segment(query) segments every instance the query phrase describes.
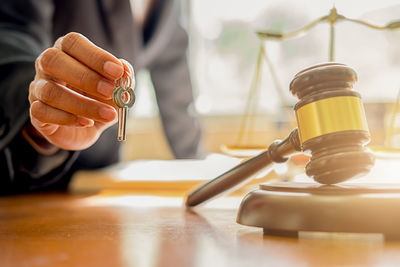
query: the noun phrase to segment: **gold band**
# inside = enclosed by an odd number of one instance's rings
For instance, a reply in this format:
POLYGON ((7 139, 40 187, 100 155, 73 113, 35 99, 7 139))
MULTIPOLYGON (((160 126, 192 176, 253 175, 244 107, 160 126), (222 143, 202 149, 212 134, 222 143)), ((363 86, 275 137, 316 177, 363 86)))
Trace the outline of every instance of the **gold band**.
POLYGON ((302 144, 306 141, 312 138, 330 133, 351 130, 356 130, 369 131, 363 106, 360 98, 353 96, 340 96, 320 100, 307 104, 299 108, 296 112, 296 116, 299 132, 300 139, 302 144))

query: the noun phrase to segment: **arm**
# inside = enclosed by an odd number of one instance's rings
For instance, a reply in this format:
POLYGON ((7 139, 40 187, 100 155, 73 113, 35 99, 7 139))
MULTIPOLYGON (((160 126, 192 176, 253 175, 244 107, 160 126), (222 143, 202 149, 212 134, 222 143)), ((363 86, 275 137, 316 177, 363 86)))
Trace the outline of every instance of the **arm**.
POLYGON ((186 53, 188 42, 187 34, 179 24, 178 19, 178 15, 176 15, 171 23, 169 21, 170 32, 169 39, 164 49, 152 63, 149 68, 154 86, 160 113, 165 133, 171 148, 176 158, 192 158, 201 157, 201 153, 199 150, 199 145, 201 137, 201 127, 193 104, 193 96, 186 53))
POLYGON ((122 76, 123 68, 119 60, 107 52, 96 46, 80 34, 72 33, 58 39, 54 46, 49 48, 50 43, 53 3, 49 0, 34 0, 30 1, 14 0, 6 0, 0 6, 0 107, 4 116, 1 127, 5 130, 0 138, 0 193, 8 193, 43 189, 62 178, 77 156, 77 151, 85 149, 93 144, 104 130, 115 123, 116 112, 111 103, 111 96, 114 86, 112 81, 122 76))
POLYGON ((50 46, 50 29, 53 5, 51 1, 36 1, 4 0, 0 6, 0 139, 0 193, 10 193, 18 191, 32 190, 56 178, 75 157, 71 152, 61 150, 53 151, 52 155, 43 155, 34 149, 31 145, 22 135, 22 129, 26 128, 26 133, 30 135, 29 126, 29 111, 28 88, 35 75, 34 61, 44 48, 50 46))
POLYGON ((0 141, 0 149, 3 149, 20 131, 28 119, 29 111, 28 93, 29 83, 33 80, 35 73, 34 61, 37 57, 50 43, 48 29, 50 25, 52 4, 50 1, 40 1, 40 4, 34 4, 34 1, 8 0, 4 0, 0 6, 0 105, 2 115, 1 128, 3 129, 0 141))

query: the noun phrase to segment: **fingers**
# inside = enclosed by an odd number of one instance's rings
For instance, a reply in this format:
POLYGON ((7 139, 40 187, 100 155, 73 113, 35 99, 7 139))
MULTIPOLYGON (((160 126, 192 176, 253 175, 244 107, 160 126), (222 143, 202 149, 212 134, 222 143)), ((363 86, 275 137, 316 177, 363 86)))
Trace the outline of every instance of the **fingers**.
POLYGON ((81 34, 72 32, 57 40, 55 47, 60 49, 67 54, 81 62, 101 75, 111 80, 114 80, 122 76, 123 72, 123 67, 121 62, 115 57, 108 52, 98 47, 91 42, 85 37, 81 34))
POLYGON ((31 123, 34 127, 40 133, 44 136, 50 136, 54 134, 59 128, 60 126, 53 124, 45 123, 41 122, 31 115, 31 123))
POLYGON ((91 95, 99 97, 103 99, 110 99, 115 86, 111 81, 104 78, 96 72, 92 70, 75 59, 66 54, 60 50, 55 48, 50 48, 41 54, 38 60, 38 64, 40 71, 49 76, 55 78, 55 80, 60 80, 84 91, 91 95))
POLYGON ((36 68, 39 77, 51 79, 61 83, 68 84, 92 96, 106 100, 111 99, 112 93, 115 87, 113 81, 121 77, 124 71, 125 66, 119 60, 109 53, 95 45, 82 35, 77 33, 70 33, 56 41, 54 47, 46 50, 40 55, 36 61, 36 68))
POLYGON ((53 123, 61 125, 89 126, 95 121, 107 123, 115 120, 117 115, 115 109, 111 106, 91 98, 86 97, 66 87, 51 81, 41 79, 31 84, 29 99, 31 103, 31 112, 38 119, 43 122, 53 123), (87 123, 89 119, 91 123, 87 123))
POLYGON ((80 117, 52 107, 45 104, 37 100, 32 103, 30 111, 31 117, 35 120, 38 127, 42 129, 46 129, 46 126, 53 125, 73 126, 78 127, 89 127, 94 125, 93 121, 89 119, 84 117, 80 117))

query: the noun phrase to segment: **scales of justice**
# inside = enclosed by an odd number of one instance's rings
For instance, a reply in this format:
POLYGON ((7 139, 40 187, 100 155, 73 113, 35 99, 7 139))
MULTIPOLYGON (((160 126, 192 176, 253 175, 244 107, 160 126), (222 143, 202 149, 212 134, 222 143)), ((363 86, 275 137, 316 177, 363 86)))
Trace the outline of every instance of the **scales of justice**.
MULTIPOLYGON (((371 170, 375 162, 375 152, 365 146, 371 140, 361 96, 352 88, 357 80, 357 74, 350 66, 334 62, 334 50, 335 24, 340 21, 349 21, 377 30, 400 30, 400 21, 395 21, 383 26, 377 26, 361 20, 351 19, 339 14, 334 7, 330 13, 293 32, 284 33, 264 31, 257 32, 261 42, 255 77, 252 84, 237 146, 226 146, 224 150, 234 152, 244 147, 239 143, 246 128, 250 106, 260 75, 261 62, 264 58, 269 65, 273 81, 277 87, 277 80, 271 63, 267 57, 263 42, 273 39, 281 41, 305 34, 319 23, 328 22, 330 26, 329 62, 312 66, 297 73, 290 84, 290 92, 299 99, 293 109, 296 116, 296 126, 284 140, 276 140, 265 150, 199 187, 190 193, 186 201, 186 207, 193 207, 236 187, 273 163, 284 163, 292 156, 302 152, 310 156, 304 172, 311 178, 309 183, 292 182, 266 183, 260 184, 258 189, 247 194, 242 201, 237 216, 237 223, 245 225, 263 228, 265 235, 297 236, 299 232, 382 233, 387 239, 400 238, 400 184, 386 184, 340 183, 356 177, 360 179, 371 170)), ((394 134, 394 118, 398 111, 399 103, 398 97, 395 107, 389 133, 394 134)), ((389 151, 388 147, 382 151, 389 151)))

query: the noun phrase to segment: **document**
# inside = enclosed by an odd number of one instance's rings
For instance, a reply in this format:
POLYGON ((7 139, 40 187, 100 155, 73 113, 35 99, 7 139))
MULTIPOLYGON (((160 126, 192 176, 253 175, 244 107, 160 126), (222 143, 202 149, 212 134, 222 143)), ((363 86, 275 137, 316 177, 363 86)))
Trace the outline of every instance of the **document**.
POLYGON ((206 181, 216 177, 240 163, 243 159, 233 157, 221 154, 209 154, 204 160, 137 160, 128 162, 124 162, 105 168, 94 171, 79 171, 74 175, 70 184, 70 191, 75 192, 96 192, 109 189, 116 190, 128 190, 141 191, 158 190, 174 192, 179 191, 186 191, 206 181))

